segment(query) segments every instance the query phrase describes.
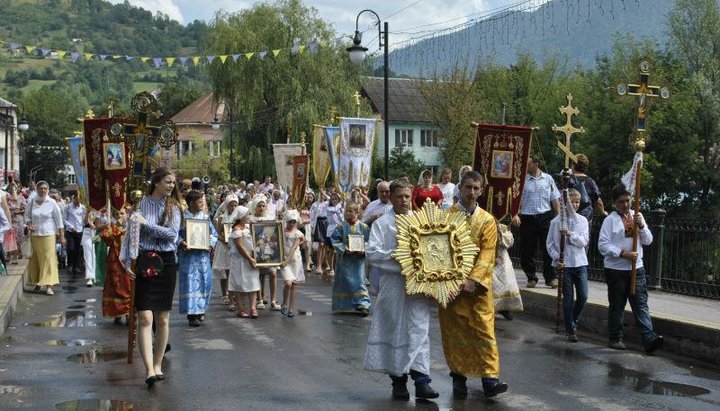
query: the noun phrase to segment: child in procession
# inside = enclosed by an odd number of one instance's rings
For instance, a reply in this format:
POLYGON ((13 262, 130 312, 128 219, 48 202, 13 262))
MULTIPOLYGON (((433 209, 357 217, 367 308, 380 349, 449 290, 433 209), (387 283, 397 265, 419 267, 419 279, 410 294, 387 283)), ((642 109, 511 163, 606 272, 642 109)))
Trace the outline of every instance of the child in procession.
POLYGON ((331 238, 333 246, 336 251, 336 274, 333 285, 332 312, 353 312, 358 313, 363 317, 368 315, 371 303, 365 283, 365 260, 364 243, 369 240, 370 229, 367 225, 359 221, 361 210, 360 205, 354 201, 348 201, 345 207, 344 214, 345 221, 338 225, 331 238), (349 239, 350 235, 361 235, 363 246, 362 250, 349 250, 349 239))
POLYGON ((238 198, 233 194, 227 194, 223 202, 218 210, 219 214, 215 220, 216 224, 216 231, 220 234, 214 252, 214 256, 212 265, 214 277, 220 280, 221 296, 220 300, 222 304, 229 305, 229 311, 235 311, 235 305, 230 302, 228 291, 228 278, 230 266, 230 248, 225 237, 224 224, 233 224, 235 216, 234 213, 238 205, 238 198))
MULTIPOLYGON (((191 327, 198 327, 203 320, 209 305, 212 289, 211 250, 188 249, 188 235, 186 227, 182 227, 179 233, 178 256, 179 310, 180 314, 187 314, 187 318, 191 327)), ((199 190, 190 190, 185 197, 188 208, 183 212, 185 221, 189 219, 210 221, 210 217, 205 211, 205 195, 199 190)), ((218 238, 218 234, 213 225, 209 223, 209 247, 215 247, 218 238)))
POLYGON ((567 219, 564 227, 559 214, 551 221, 546 244, 548 253, 552 259, 552 263, 556 270, 563 270, 563 314, 567 341, 574 343, 578 342, 576 330, 578 321, 588 296, 588 261, 585 248, 590 242, 588 220, 576 212, 580 206, 581 196, 576 189, 568 189, 569 204, 565 204, 567 219), (561 242, 565 241, 563 262, 559 261, 561 242))
POLYGON ((281 266, 281 275, 284 282, 283 299, 281 313, 289 318, 295 317, 295 294, 298 285, 305 282, 305 277, 302 262, 300 247, 304 240, 304 234, 298 230, 297 226, 300 216, 297 210, 289 210, 285 212, 283 219, 286 225, 283 235, 285 258, 281 266))
POLYGON ((256 304, 256 295, 260 288, 260 279, 255 260, 252 255, 253 244, 249 226, 250 217, 248 208, 242 206, 238 206, 233 227, 233 231, 230 237, 230 261, 229 290, 236 306, 238 318, 247 318, 258 319, 258 314, 256 304), (249 314, 244 310, 243 301, 248 300, 250 310, 249 314))
MULTIPOLYGON (((280 305, 276 303, 277 285, 277 271, 276 267, 261 267, 259 270, 260 289, 257 297, 258 301, 257 309, 265 310, 267 303, 265 289, 265 278, 268 278, 270 293, 270 309, 276 311, 280 311, 280 305)), ((253 199, 251 207, 250 223, 262 221, 275 221, 276 216, 268 211, 268 200, 266 196, 262 194, 257 194, 253 199)))
POLYGON ((331 239, 331 237, 335 230, 343 221, 344 208, 341 195, 336 191, 334 191, 329 194, 329 203, 326 209, 327 221, 327 228, 325 242, 326 250, 326 255, 325 257, 329 268, 326 274, 331 280, 335 274, 334 268, 335 266, 335 255, 331 239))

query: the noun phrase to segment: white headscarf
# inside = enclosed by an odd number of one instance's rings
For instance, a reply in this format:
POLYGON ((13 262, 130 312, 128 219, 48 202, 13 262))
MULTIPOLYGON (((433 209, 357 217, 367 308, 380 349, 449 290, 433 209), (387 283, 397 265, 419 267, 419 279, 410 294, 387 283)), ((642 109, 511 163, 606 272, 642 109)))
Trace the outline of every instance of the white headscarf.
POLYGON ((425 169, 420 173, 417 185, 420 186, 424 187, 424 183, 423 174, 429 172, 431 177, 431 185, 432 183, 432 171, 429 169, 425 169))
POLYGON ((258 203, 262 202, 266 204, 267 206, 268 201, 267 197, 263 194, 256 194, 253 198, 250 204, 249 209, 250 207, 250 211, 254 216, 255 212, 255 209, 258 203))
POLYGON ((235 217, 237 210, 239 206, 235 208, 235 209, 232 213, 228 213, 228 205, 233 201, 237 203, 239 202, 238 197, 233 194, 228 194, 225 198, 224 202, 220 207, 223 211, 222 215, 222 219, 223 223, 230 223, 234 222, 235 217))

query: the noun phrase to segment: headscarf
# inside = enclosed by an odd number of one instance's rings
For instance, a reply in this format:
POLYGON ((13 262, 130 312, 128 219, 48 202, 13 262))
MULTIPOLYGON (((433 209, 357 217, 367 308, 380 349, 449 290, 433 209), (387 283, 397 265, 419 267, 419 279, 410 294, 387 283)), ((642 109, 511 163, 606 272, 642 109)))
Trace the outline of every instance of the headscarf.
POLYGON ((425 169, 420 173, 417 185, 420 186, 424 187, 424 182, 423 175, 426 173, 430 173, 431 179, 431 186, 432 184, 432 171, 429 169, 425 169))
POLYGON ((267 197, 263 194, 256 194, 253 198, 250 204, 250 211, 254 216, 256 206, 261 202, 265 203, 267 205, 268 201, 267 197))
POLYGON ((222 219, 223 223, 234 222, 235 217, 237 210, 237 206, 232 213, 228 213, 228 205, 233 201, 237 203, 239 202, 238 197, 233 194, 228 194, 225 198, 224 203, 220 206, 219 210, 222 209, 222 219))
POLYGON ((286 223, 290 221, 294 221, 299 222, 301 219, 299 212, 297 210, 291 209, 293 210, 286 210, 283 216, 283 221, 286 223))
POLYGON ((244 217, 250 211, 249 208, 242 206, 237 206, 233 214, 234 218, 233 220, 233 224, 238 220, 244 217))

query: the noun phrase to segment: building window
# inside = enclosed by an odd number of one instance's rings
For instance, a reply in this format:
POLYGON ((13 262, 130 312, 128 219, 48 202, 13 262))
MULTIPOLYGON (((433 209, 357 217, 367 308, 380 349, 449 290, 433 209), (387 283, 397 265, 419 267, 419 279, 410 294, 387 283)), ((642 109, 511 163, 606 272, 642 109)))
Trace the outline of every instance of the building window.
POLYGON ((66 184, 75 184, 77 183, 76 176, 75 174, 68 174, 67 176, 67 180, 66 184))
POLYGON ((426 129, 420 131, 420 143, 421 147, 437 147, 437 137, 436 130, 426 129))
POLYGON ((209 143, 208 141, 209 149, 209 156, 212 157, 220 157, 221 142, 219 141, 210 141, 209 143))
POLYGON ((180 141, 178 142, 179 146, 179 153, 180 157, 188 155, 192 153, 192 149, 191 142, 189 141, 180 141))
POLYGON ((413 147, 413 129, 395 129, 395 147, 405 146, 409 147, 413 147))

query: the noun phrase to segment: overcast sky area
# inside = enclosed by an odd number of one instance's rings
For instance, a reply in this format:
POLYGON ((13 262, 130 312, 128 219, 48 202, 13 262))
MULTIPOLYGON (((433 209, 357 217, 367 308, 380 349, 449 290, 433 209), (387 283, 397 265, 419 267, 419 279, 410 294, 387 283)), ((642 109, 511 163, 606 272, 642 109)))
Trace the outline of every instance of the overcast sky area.
MULTIPOLYGON (((338 0, 307 0, 303 3, 318 10, 319 16, 331 22, 339 34, 354 34, 356 15, 363 9, 370 9, 378 13, 381 19, 388 21, 391 35, 391 46, 395 43, 418 35, 405 33, 445 28, 457 25, 502 7, 521 3, 522 0, 366 0, 359 1, 338 0)), ((232 12, 250 7, 258 1, 230 0, 129 0, 131 4, 145 8, 153 12, 159 11, 184 24, 197 20, 212 21, 217 10, 232 12)), ((370 14, 366 13, 361 18, 359 23, 361 31, 366 30, 373 20, 370 14)), ((114 3, 120 3, 124 0, 109 0, 114 3)), ((374 36, 365 38, 369 41, 374 36)))

